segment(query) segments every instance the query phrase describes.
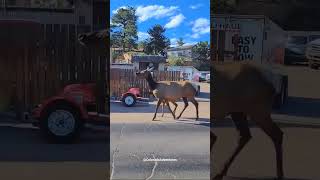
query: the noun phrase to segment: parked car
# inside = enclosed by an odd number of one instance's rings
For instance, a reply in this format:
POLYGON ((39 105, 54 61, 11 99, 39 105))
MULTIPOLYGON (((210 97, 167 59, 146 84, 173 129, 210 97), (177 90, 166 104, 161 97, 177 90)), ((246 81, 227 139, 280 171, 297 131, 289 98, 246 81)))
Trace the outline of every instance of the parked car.
POLYGON ((308 41, 308 36, 292 36, 288 38, 288 41, 286 45, 285 51, 284 64, 288 65, 298 63, 307 62, 305 55, 305 52, 308 41))
POLYGON ((316 40, 310 42, 307 47, 306 54, 306 55, 308 62, 310 68, 315 69, 320 67, 320 39, 316 39, 316 40))
POLYGON ((210 73, 206 72, 202 72, 200 73, 199 74, 199 82, 205 82, 206 80, 207 73, 208 74, 210 73))
POLYGON ((208 82, 209 84, 210 80, 210 73, 206 75, 206 82, 208 82))

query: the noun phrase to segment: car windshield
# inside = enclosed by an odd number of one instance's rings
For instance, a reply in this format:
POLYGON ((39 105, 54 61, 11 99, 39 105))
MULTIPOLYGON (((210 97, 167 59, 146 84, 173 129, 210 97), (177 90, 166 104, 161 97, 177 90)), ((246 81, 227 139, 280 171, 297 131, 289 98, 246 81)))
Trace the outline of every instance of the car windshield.
POLYGON ((293 37, 289 37, 288 42, 288 43, 292 44, 301 45, 307 44, 307 37, 299 36, 291 36, 293 37))

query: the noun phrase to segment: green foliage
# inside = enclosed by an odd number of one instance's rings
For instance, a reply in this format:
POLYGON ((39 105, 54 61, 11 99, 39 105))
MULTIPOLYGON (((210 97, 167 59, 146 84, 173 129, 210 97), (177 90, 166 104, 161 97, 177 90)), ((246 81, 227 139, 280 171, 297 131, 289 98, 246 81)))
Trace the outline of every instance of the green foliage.
POLYGON ((158 25, 155 25, 147 31, 150 37, 150 38, 147 39, 146 42, 145 52, 148 54, 153 54, 157 55, 162 54, 160 55, 165 55, 165 50, 170 46, 170 42, 169 40, 164 34, 166 30, 165 28, 160 25, 156 24, 158 25))
POLYGON ((177 45, 181 47, 182 46, 185 44, 183 40, 183 38, 179 38, 177 41, 177 45))
POLYGON ((214 0, 216 1, 211 1, 212 5, 211 4, 212 10, 212 12, 213 14, 218 13, 230 13, 235 11, 236 9, 237 3, 238 5, 238 0, 214 0))
POLYGON ((123 51, 126 51, 126 48, 129 48, 129 50, 136 46, 136 43, 138 39, 137 32, 137 17, 135 14, 136 10, 132 7, 127 7, 125 8, 120 8, 117 12, 111 19, 111 23, 112 31, 111 33, 112 45, 117 44, 117 45, 121 45, 123 49, 123 51))
POLYGON ((168 64, 171 66, 183 66, 185 61, 186 60, 182 57, 174 56, 170 56, 168 59, 168 64))
POLYGON ((192 57, 194 64, 195 67, 200 70, 209 70, 210 68, 210 58, 209 60, 210 54, 210 49, 209 45, 207 41, 203 41, 205 42, 200 42, 196 44, 196 45, 192 47, 192 57))

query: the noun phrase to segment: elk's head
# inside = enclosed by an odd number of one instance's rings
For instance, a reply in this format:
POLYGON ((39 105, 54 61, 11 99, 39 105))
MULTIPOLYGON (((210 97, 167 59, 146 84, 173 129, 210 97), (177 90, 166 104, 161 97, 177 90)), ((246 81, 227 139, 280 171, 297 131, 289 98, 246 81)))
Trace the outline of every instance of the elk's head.
POLYGON ((140 71, 136 72, 136 76, 140 79, 147 79, 148 77, 152 77, 151 71, 155 68, 147 68, 147 69, 140 71))
POLYGON ((101 30, 99 31, 90 32, 86 33, 83 33, 78 36, 78 40, 81 45, 91 48, 104 51, 110 47, 107 47, 109 43, 109 34, 108 30, 101 30))

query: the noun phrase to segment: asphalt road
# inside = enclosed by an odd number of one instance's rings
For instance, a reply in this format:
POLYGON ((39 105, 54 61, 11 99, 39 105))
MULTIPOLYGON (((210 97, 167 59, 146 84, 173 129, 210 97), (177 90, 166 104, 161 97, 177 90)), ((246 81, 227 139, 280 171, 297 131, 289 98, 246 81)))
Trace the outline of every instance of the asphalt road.
MULTIPOLYGON (((198 99, 199 103, 199 121, 195 121, 195 108, 191 103, 182 116, 180 120, 173 120, 172 116, 167 110, 163 118, 161 115, 161 107, 155 122, 151 121, 155 108, 155 102, 148 104, 137 104, 137 106, 128 108, 123 106, 119 103, 111 103, 111 110, 111 179, 117 179, 121 180, 130 179, 195 179, 199 180, 204 179, 209 179, 210 175, 209 142, 209 111, 210 107, 209 96, 209 85, 204 83, 201 86, 201 93, 198 99), (160 160, 158 161, 143 161, 150 160, 160 160)), ((181 111, 184 103, 180 102, 177 112, 181 111)))
POLYGON ((109 175, 109 150, 107 138, 107 133, 103 133, 95 131, 88 131, 83 134, 81 141, 76 144, 70 144, 60 145, 47 143, 44 139, 40 138, 38 129, 34 128, 29 124, 1 123, 0 128, 0 179, 7 180, 22 180, 20 179, 47 180, 68 180, 72 179, 81 180, 95 179, 100 180, 106 180, 109 175))

